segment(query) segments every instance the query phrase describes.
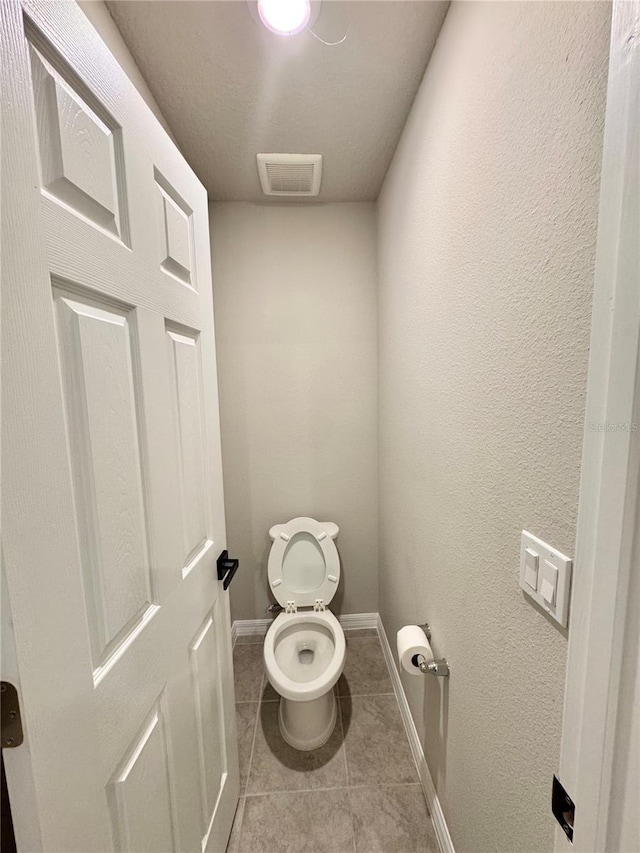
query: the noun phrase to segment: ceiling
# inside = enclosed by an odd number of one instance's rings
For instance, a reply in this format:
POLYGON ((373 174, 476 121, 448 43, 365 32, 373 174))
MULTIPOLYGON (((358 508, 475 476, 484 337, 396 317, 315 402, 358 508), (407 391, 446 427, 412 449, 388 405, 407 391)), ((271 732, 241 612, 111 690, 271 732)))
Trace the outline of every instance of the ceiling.
POLYGON ((112 0, 106 4, 188 161, 215 200, 266 200, 260 189, 255 153, 323 153, 323 178, 319 201, 375 200, 379 191, 449 4, 432 0, 325 0, 315 8, 314 33, 330 43, 347 36, 343 43, 328 47, 307 32, 289 38, 276 36, 261 26, 254 7, 246 0, 112 0))

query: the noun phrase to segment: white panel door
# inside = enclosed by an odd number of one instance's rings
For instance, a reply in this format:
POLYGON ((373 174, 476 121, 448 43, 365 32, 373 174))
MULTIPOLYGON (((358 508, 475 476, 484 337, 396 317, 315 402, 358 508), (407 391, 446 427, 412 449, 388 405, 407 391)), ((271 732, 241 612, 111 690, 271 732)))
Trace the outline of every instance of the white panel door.
POLYGON ((5 754, 19 845, 31 851, 224 851, 239 794, 227 593, 217 579, 216 562, 225 540, 206 192, 74 2, 2 0, 2 454, 3 612, 11 618, 5 665, 17 677, 26 735, 25 745, 5 754))

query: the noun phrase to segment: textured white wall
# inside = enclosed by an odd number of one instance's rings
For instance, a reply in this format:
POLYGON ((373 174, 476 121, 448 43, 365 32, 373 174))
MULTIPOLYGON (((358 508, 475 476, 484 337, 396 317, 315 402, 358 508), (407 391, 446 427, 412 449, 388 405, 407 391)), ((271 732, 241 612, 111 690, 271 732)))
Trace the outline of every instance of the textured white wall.
POLYGON ((450 681, 403 677, 457 852, 552 850, 554 826, 549 803, 552 776, 558 761, 565 667, 565 636, 519 591, 517 578, 520 529, 527 528, 569 554, 573 552, 580 466, 610 14, 606 3, 452 3, 379 200, 379 279, 380 607, 390 638, 401 624, 430 621, 436 650, 450 659, 450 681))
POLYGON ((242 561, 232 587, 231 603, 233 619, 263 618, 268 604, 267 567, 270 525, 302 514, 339 523, 341 531, 337 541, 342 563, 342 579, 332 610, 345 613, 377 610, 376 284, 375 213, 374 204, 262 205, 247 203, 217 203, 210 206, 215 317, 218 363, 228 550, 242 561))

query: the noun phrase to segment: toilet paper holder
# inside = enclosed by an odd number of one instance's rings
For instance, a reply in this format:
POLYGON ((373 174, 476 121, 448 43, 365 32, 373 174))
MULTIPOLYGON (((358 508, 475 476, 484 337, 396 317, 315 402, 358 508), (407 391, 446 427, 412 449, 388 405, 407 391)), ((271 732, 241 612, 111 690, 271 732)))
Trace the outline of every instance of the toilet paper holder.
MULTIPOLYGON (((413 664, 424 674, 430 674, 439 677, 448 677, 450 673, 450 669, 447 660, 443 658, 435 658, 431 660, 427 660, 422 654, 416 654, 412 660, 413 664)), ((431 641, 431 630, 429 624, 425 623, 422 627, 428 640, 431 641)))

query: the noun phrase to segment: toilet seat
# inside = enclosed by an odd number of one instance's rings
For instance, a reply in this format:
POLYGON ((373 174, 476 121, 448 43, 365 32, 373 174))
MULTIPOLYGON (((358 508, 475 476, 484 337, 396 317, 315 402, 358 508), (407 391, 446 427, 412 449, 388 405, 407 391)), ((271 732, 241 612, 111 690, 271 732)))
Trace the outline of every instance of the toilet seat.
POLYGON ((265 638, 264 649, 264 660, 267 677, 276 691, 284 698, 300 702, 307 702, 319 698, 331 690, 343 671, 346 654, 346 643, 343 630, 334 614, 328 610, 321 612, 308 611, 289 614, 281 612, 270 627, 265 638), (333 646, 333 651, 322 671, 312 680, 306 681, 296 680, 283 671, 277 660, 277 648, 279 639, 287 629, 303 629, 308 625, 317 625, 330 633, 333 646))
POLYGON ((340 577, 340 561, 333 539, 338 533, 337 525, 328 523, 324 525, 312 518, 298 517, 285 524, 276 525, 269 531, 273 541, 268 560, 268 577, 272 592, 277 601, 290 612, 295 612, 297 608, 312 606, 320 611, 332 600, 337 590, 340 577))

